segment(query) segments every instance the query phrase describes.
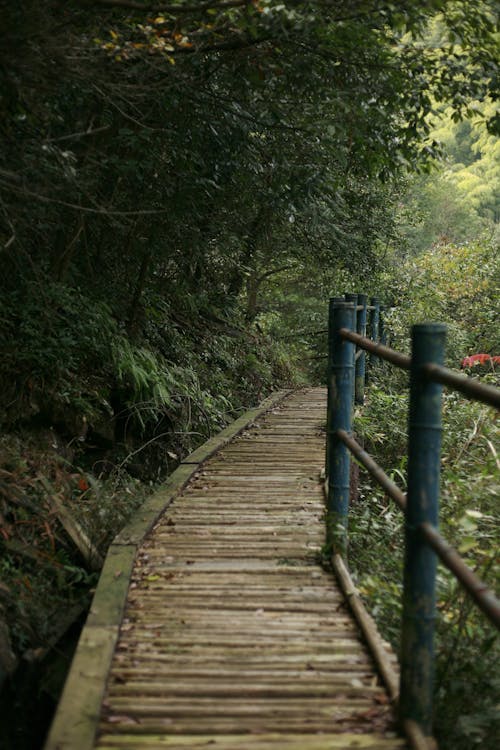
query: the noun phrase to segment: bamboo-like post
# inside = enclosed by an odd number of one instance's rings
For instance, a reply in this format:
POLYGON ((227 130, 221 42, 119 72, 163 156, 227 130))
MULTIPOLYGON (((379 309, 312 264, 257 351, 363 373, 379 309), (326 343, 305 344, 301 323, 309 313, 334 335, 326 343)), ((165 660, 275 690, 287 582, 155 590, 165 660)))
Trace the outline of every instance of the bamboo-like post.
POLYGON ((347 534, 350 481, 350 455, 346 446, 335 434, 339 428, 351 433, 354 380, 354 344, 342 339, 339 332, 341 328, 354 329, 356 312, 354 305, 347 302, 339 302, 332 300, 330 307, 330 353, 328 384, 329 390, 329 415, 327 427, 328 459, 327 473, 328 481, 328 497, 327 522, 329 539, 333 542, 334 547, 345 559, 347 554, 347 534))
POLYGON ((356 306, 358 303, 358 294, 356 293, 346 293, 344 296, 345 301, 349 303, 353 304, 356 306))
MULTIPOLYGON (((337 303, 342 303, 345 301, 343 296, 329 298, 328 319, 328 351, 326 376, 327 386, 327 424, 326 431, 328 436, 330 429, 332 407, 331 390, 331 380, 330 375, 331 369, 331 365, 333 358, 333 347, 334 339, 333 332, 334 308, 337 303)), ((328 477, 329 465, 329 454, 330 442, 327 437, 325 451, 325 477, 328 477)))
MULTIPOLYGON (((346 293, 344 296, 346 302, 353 304, 355 309, 354 326, 352 330, 357 331, 358 310, 357 312, 358 300, 358 293, 346 293)), ((353 352, 353 358, 354 367, 356 367, 356 345, 354 345, 353 352)), ((354 408, 355 398, 355 388, 353 388, 352 395, 352 402, 354 408)), ((355 375, 354 377, 354 384, 355 382, 355 375)))
MULTIPOLYGON (((379 339, 380 306, 379 298, 373 297, 370 300, 370 304, 371 308, 369 318, 369 337, 374 343, 378 343, 379 339)), ((370 374, 379 362, 379 358, 372 352, 369 357, 369 367, 367 380, 370 380, 370 374)))
POLYGON ((380 343, 385 346, 387 343, 387 330, 385 324, 385 315, 384 315, 386 308, 383 304, 380 307, 379 330, 380 343))
POLYGON ((430 735, 432 722, 432 705, 434 649, 436 556, 419 531, 419 525, 424 522, 436 527, 438 523, 439 485, 441 441, 441 400, 442 386, 426 378, 422 368, 427 363, 442 364, 446 329, 443 324, 419 324, 412 328, 412 360, 410 374, 410 400, 408 454, 408 486, 406 516, 405 551, 401 661, 400 714, 402 722, 409 720, 416 722, 425 735, 430 735))
MULTIPOLYGON (((357 356, 355 368, 355 403, 362 405, 364 404, 365 373, 366 369, 366 354, 365 350, 360 348, 357 356)), ((363 310, 358 310, 356 320, 357 320, 356 329, 358 334, 362 336, 366 336, 367 320, 367 295, 363 294, 358 294, 358 306, 363 305, 363 310)))

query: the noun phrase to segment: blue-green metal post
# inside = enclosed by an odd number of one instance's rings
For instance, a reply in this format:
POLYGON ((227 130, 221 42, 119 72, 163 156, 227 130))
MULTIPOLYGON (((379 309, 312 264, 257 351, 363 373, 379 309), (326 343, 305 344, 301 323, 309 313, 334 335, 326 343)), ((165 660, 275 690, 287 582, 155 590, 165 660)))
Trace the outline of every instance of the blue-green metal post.
POLYGON ((354 305, 346 302, 333 302, 330 307, 330 328, 331 336, 330 349, 332 354, 329 366, 330 417, 327 428, 328 454, 327 476, 328 480, 328 534, 336 550, 345 557, 347 553, 347 535, 350 480, 350 455, 348 449, 336 435, 337 429, 342 429, 350 433, 352 422, 352 408, 354 384, 354 344, 341 338, 339 332, 342 327, 354 330, 356 311, 354 305))
MULTIPOLYGON (((335 304, 344 302, 344 297, 333 297, 329 299, 328 320, 328 347, 327 372, 326 376, 327 384, 327 436, 329 433, 331 418, 332 407, 331 390, 331 379, 330 375, 331 371, 331 366, 333 359, 333 344, 334 340, 333 329, 333 324, 334 316, 333 312, 335 304)), ((329 453, 330 443, 328 439, 326 440, 325 459, 325 477, 328 477, 329 461, 329 453)))
MULTIPOLYGON (((373 309, 370 310, 370 337, 373 342, 377 343, 379 339, 380 305, 379 299, 374 297, 369 301, 373 309)), ((370 369, 373 369, 378 363, 378 357, 374 354, 370 354, 370 369)))
MULTIPOLYGON (((359 349, 358 355, 355 366, 355 403, 360 405, 364 404, 365 371, 366 369, 366 354, 364 349, 359 349)), ((367 295, 362 294, 358 294, 358 306, 362 305, 364 309, 358 310, 357 317, 357 333, 362 336, 366 336, 367 318, 367 295)))
POLYGON ((433 646, 435 619, 435 590, 436 556, 417 529, 423 521, 437 527, 438 519, 441 437, 441 400, 442 386, 427 379, 422 373, 422 365, 430 362, 439 364, 443 362, 446 327, 441 324, 419 324, 412 328, 412 361, 410 375, 410 398, 408 460, 408 485, 405 542, 405 558, 401 658, 400 719, 415 721, 426 735, 430 735, 432 722, 433 667, 434 655, 433 646))
MULTIPOLYGON (((357 322, 359 314, 357 310, 358 302, 358 293, 346 293, 344 296, 346 302, 354 305, 355 309, 355 314, 353 330, 356 331, 357 329, 357 322)), ((355 358, 356 352, 356 345, 353 348, 353 362, 354 368, 356 362, 355 358)), ((355 385, 354 385, 352 395, 353 407, 355 400, 355 385)), ((354 384, 355 382, 355 376, 354 378, 354 384)))
POLYGON ((380 343, 385 346, 387 343, 387 330, 385 324, 385 310, 386 310, 385 306, 381 305, 380 307, 379 328, 380 343))

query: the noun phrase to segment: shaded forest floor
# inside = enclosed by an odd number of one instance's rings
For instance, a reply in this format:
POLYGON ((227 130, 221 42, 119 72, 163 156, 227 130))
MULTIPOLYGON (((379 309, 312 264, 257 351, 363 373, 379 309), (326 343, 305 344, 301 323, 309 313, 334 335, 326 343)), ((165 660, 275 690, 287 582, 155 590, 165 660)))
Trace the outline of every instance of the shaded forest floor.
POLYGON ((41 409, 31 395, 29 406, 20 398, 16 417, 7 425, 0 439, 0 678, 2 689, 1 746, 18 750, 40 747, 64 680, 109 544, 146 497, 173 471, 184 456, 274 389, 301 383, 306 378, 269 338, 243 333, 224 335, 218 327, 204 329, 202 362, 193 351, 193 329, 184 335, 184 359, 190 362, 184 369, 167 364, 157 351, 136 350, 128 376, 123 380, 119 400, 113 400, 110 384, 101 376, 101 395, 108 408, 93 412, 72 401, 66 411, 61 406, 61 387, 45 395, 41 409), (32 722, 26 722, 26 705, 35 706, 32 722), (138 390, 142 376, 142 397, 138 390))

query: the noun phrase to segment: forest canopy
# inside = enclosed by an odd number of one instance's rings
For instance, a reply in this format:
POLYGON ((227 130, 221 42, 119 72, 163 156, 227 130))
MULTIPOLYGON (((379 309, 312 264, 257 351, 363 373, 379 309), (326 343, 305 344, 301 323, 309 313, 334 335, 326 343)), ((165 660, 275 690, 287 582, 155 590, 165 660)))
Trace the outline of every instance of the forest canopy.
MULTIPOLYGON (((151 3, 138 0, 89 0, 3 3, 5 34, 1 66, 0 243, 4 272, 1 317, 7 347, 0 374, 9 419, 23 418, 61 395, 90 417, 94 412, 113 411, 109 382, 127 404, 138 395, 124 372, 135 358, 138 372, 142 367, 136 345, 151 350, 158 381, 165 384, 156 354, 179 366, 175 337, 196 320, 251 322, 259 315, 261 290, 273 276, 310 269, 312 276, 333 267, 370 272, 378 265, 381 248, 397 238, 393 206, 398 199, 401 170, 425 170, 441 147, 430 135, 429 114, 444 101, 453 122, 478 112, 472 102, 496 100, 497 70, 493 3, 472 4, 442 0, 419 2, 277 2, 273 0, 151 3), (134 354, 119 363, 129 346, 134 354)), ((485 134, 498 132, 498 115, 493 107, 481 109, 485 134)), ((458 168, 454 174, 457 184, 464 178, 458 168)))

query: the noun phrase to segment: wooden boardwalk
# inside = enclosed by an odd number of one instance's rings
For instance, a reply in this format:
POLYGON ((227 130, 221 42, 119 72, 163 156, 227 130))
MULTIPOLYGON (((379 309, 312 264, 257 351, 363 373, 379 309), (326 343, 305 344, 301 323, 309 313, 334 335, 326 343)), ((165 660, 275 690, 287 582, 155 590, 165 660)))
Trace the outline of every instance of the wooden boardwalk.
MULTIPOLYGON (((293 394, 265 414, 201 466, 186 464, 186 475, 195 468, 195 473, 135 550, 129 571, 119 565, 120 551, 107 581, 131 580, 120 630, 112 637, 99 611, 90 615, 90 631, 74 666, 46 750, 84 750, 87 740, 62 728, 70 721, 79 722, 98 750, 218 748, 222 750, 316 750, 359 748, 390 750, 407 746, 393 731, 390 703, 335 580, 321 565, 321 550, 324 543, 324 501, 319 475, 324 462, 325 389, 311 389, 293 394), (112 666, 104 670, 107 685, 98 686, 103 674, 99 648, 101 639, 112 666), (97 690, 99 710, 92 707, 92 697, 73 696, 80 684, 80 692, 97 690)), ((123 549, 135 542, 134 529, 122 539, 123 549)), ((120 610, 112 592, 103 607, 120 610)))

